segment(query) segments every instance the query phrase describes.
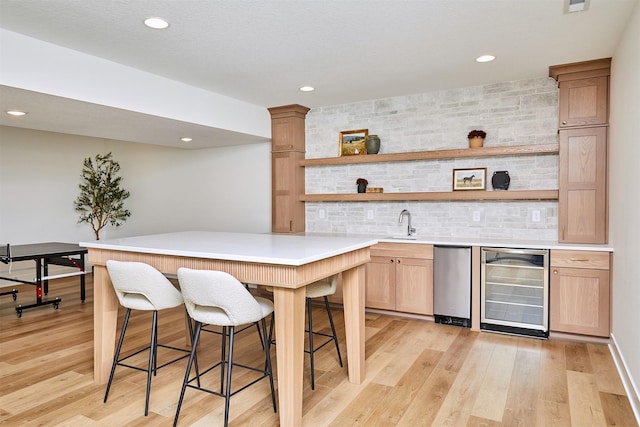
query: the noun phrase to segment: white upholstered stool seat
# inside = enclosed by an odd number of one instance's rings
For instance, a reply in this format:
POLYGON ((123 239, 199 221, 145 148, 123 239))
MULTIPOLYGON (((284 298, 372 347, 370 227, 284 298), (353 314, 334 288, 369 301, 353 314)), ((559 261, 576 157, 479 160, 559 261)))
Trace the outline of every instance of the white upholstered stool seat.
POLYGON ((273 312, 273 303, 267 299, 254 297, 237 279, 226 272, 178 268, 178 278, 185 305, 190 317, 195 321, 192 349, 186 371, 173 425, 176 426, 187 387, 217 395, 225 398, 224 426, 228 426, 230 397, 265 378, 269 378, 274 411, 276 411, 276 400, 271 366, 270 349, 265 318, 273 312), (263 345, 265 356, 265 365, 259 368, 238 364, 233 361, 235 329, 239 325, 251 324, 259 321, 262 327, 263 345), (203 371, 199 372, 196 356, 198 342, 203 325, 214 325, 222 327, 222 348, 220 361, 203 371), (235 366, 261 373, 258 378, 232 392, 231 388, 232 370, 235 366), (217 367, 221 368, 220 392, 202 387, 199 378, 217 367), (196 375, 190 379, 191 368, 195 361, 196 375), (227 336, 229 341, 228 354, 225 354, 227 336), (191 383, 197 381, 196 385, 191 383))
POLYGON ((158 344, 158 327, 157 320, 159 311, 183 305, 182 295, 164 275, 148 264, 137 262, 126 262, 107 260, 106 266, 116 295, 121 305, 127 309, 114 357, 111 370, 104 397, 104 401, 106 404, 117 365, 147 372, 146 398, 145 405, 145 416, 148 415, 150 389, 152 374, 156 375, 157 370, 188 356, 187 350, 165 345, 158 344), (130 317, 131 310, 153 311, 150 345, 124 357, 120 358, 121 351, 130 317), (162 347, 187 353, 177 358, 158 366, 157 361, 157 347, 162 347), (128 359, 149 349, 148 366, 143 368, 123 363, 128 359))

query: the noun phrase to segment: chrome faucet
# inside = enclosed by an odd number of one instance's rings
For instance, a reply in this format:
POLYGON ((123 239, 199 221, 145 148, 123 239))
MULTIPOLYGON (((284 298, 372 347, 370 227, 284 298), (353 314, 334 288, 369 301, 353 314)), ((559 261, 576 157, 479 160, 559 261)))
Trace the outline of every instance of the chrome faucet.
POLYGON ((406 215, 408 219, 407 234, 407 236, 411 236, 412 234, 416 232, 416 229, 411 226, 411 213, 406 209, 405 209, 401 211, 399 218, 399 222, 401 225, 404 216, 406 215))

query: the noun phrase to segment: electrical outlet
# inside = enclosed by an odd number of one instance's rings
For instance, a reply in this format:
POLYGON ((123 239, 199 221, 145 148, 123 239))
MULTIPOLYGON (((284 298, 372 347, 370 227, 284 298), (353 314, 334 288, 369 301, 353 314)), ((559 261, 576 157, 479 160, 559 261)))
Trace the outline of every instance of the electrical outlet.
POLYGON ((541 214, 540 210, 532 210, 532 213, 531 218, 532 222, 540 222, 541 220, 541 214))
POLYGON ((473 211, 473 215, 472 218, 474 222, 480 222, 481 220, 481 212, 476 210, 477 211, 473 211))
POLYGON ((324 219, 325 217, 325 210, 321 208, 321 209, 318 210, 318 216, 320 219, 324 219))
POLYGON ((370 209, 368 210, 367 211, 367 220, 371 220, 374 219, 374 211, 370 209))

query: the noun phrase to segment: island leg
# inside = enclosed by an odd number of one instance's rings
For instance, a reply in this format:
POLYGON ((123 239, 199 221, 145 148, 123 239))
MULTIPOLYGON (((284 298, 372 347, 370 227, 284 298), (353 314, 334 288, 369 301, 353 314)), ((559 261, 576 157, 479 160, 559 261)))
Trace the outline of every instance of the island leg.
POLYGON ((274 287, 275 322, 279 406, 280 426, 302 426, 302 405, 304 346, 305 294, 305 288, 291 289, 278 287, 274 287))
POLYGON ((94 283, 94 382, 97 384, 105 384, 108 379, 114 355, 114 351, 118 310, 119 303, 112 286, 106 267, 102 265, 94 265, 94 283))
POLYGON ((356 384, 361 384, 365 377, 365 273, 365 264, 342 272, 343 284, 343 300, 347 353, 349 376, 349 382, 356 384))

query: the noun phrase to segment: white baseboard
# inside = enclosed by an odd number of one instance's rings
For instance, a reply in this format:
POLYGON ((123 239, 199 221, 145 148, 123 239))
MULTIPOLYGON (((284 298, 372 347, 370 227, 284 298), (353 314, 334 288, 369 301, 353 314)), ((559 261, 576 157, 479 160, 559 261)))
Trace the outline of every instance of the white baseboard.
POLYGON ((630 376, 628 368, 623 356, 620 352, 613 332, 611 335, 611 340, 609 346, 610 351, 615 364, 622 381, 635 417, 640 425, 640 392, 632 377, 630 376))

